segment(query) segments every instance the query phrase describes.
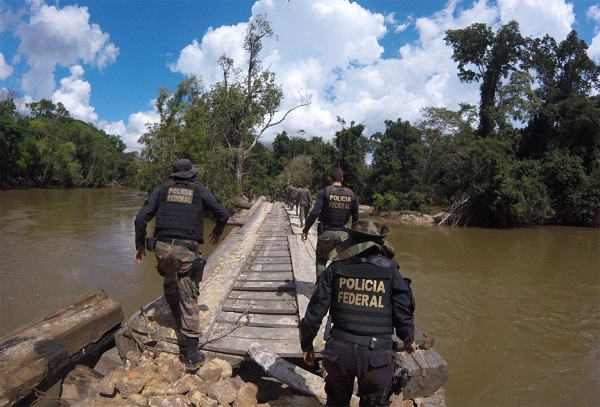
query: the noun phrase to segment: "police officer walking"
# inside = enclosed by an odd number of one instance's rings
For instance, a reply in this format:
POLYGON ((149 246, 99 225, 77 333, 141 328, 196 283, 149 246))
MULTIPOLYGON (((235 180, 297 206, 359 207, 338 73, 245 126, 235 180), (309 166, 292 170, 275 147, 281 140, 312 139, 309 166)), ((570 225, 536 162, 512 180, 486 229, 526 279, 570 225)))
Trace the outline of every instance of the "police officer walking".
POLYGON ((176 325, 183 337, 178 344, 188 372, 194 372, 203 364, 205 357, 198 349, 200 333, 199 328, 199 310, 197 300, 199 292, 199 286, 206 261, 201 258, 199 246, 204 243, 203 229, 205 209, 213 213, 216 219, 216 225, 209 237, 211 245, 217 244, 229 218, 229 213, 210 191, 196 179, 197 171, 188 159, 180 159, 173 164, 171 178, 158 186, 149 194, 135 219, 135 243, 136 247, 135 260, 140 264, 147 249, 155 252, 158 273, 164 278, 163 285, 165 299, 171 310, 176 325), (156 219, 153 237, 146 239, 146 226, 155 215, 156 219))
POLYGON ((395 352, 398 344, 392 339, 393 330, 403 342, 405 352, 412 353, 418 348, 414 340, 414 300, 408 279, 404 279, 400 273, 398 263, 392 259, 394 255, 393 247, 382 239, 390 233, 389 228, 372 221, 360 220, 347 229, 349 238, 342 243, 337 256, 324 271, 310 300, 304 317, 300 322, 300 340, 305 362, 311 366, 315 364, 313 341, 328 310, 333 324, 324 349, 321 353, 327 376, 325 386, 327 397, 327 406, 349 406, 353 392, 355 377, 358 381, 359 406, 389 406, 395 367, 395 352))
POLYGON ((308 222, 308 215, 313 202, 311 192, 308 185, 305 185, 304 188, 300 188, 298 191, 299 211, 300 227, 304 227, 304 224, 308 222))
POLYGON ((327 262, 336 244, 347 237, 345 226, 351 216, 353 223, 359 220, 358 203, 353 191, 351 189, 342 186, 343 177, 343 173, 342 169, 336 167, 331 170, 329 176, 331 185, 318 191, 314 207, 313 207, 303 228, 301 238, 305 242, 308 236, 308 232, 316 220, 319 219, 319 224, 317 230, 318 237, 315 258, 317 279, 325 268, 327 262))

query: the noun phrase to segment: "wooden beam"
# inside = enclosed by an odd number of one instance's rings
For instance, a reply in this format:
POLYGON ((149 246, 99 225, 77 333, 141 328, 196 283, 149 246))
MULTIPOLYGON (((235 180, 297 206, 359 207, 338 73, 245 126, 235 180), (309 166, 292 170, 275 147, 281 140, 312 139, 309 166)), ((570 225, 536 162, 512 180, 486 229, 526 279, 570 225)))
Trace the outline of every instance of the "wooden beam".
POLYGON ((65 373, 66 369, 87 357, 94 357, 110 347, 114 338, 114 333, 126 318, 122 306, 110 299, 102 289, 95 289, 80 296, 72 304, 42 318, 31 322, 16 330, 0 338, 0 406, 10 405, 32 394, 34 388, 43 389, 57 381, 65 373))

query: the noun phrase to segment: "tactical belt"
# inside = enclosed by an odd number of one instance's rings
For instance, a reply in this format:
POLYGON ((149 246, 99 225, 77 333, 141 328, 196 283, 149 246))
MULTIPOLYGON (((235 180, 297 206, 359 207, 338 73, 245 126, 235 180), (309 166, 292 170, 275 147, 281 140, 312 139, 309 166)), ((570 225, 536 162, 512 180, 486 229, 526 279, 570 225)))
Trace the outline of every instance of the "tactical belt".
POLYGON ((345 225, 340 226, 336 226, 322 223, 323 230, 326 231, 344 231, 345 229, 345 225))
POLYGON ((391 339, 384 339, 373 336, 357 335, 342 331, 338 329, 331 332, 331 336, 349 342, 367 347, 371 350, 397 350, 397 342, 391 339))
POLYGON ((158 237, 157 240, 158 241, 169 244, 185 247, 194 252, 198 249, 198 243, 194 241, 190 240, 183 240, 171 238, 163 237, 158 237))

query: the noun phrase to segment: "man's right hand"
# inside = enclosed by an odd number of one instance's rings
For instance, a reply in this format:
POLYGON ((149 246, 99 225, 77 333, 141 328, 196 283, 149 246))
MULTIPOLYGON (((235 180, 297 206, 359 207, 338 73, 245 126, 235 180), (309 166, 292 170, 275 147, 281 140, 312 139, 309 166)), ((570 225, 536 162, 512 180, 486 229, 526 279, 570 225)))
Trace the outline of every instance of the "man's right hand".
POLYGON ((142 257, 145 256, 145 249, 137 249, 135 255, 135 260, 137 263, 141 263, 142 261, 142 257))
POLYGON ((304 231, 301 235, 301 239, 303 242, 307 240, 308 234, 309 233, 304 233, 304 231))
POLYGON ((414 341, 410 342, 404 342, 404 349, 407 354, 410 354, 414 352, 418 349, 418 346, 416 342, 414 341))
POLYGON ((303 358, 305 363, 310 366, 315 366, 315 357, 314 350, 309 350, 311 351, 303 352, 303 358))

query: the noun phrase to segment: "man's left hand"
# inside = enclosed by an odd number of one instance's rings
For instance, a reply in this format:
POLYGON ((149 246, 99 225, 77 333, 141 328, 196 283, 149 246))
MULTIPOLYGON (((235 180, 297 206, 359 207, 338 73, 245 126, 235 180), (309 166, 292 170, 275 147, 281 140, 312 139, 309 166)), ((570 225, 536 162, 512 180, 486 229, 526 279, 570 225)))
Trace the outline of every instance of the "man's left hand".
POLYGON ((213 233, 212 232, 209 236, 209 241, 211 245, 215 245, 219 243, 220 239, 220 235, 217 235, 213 233))

